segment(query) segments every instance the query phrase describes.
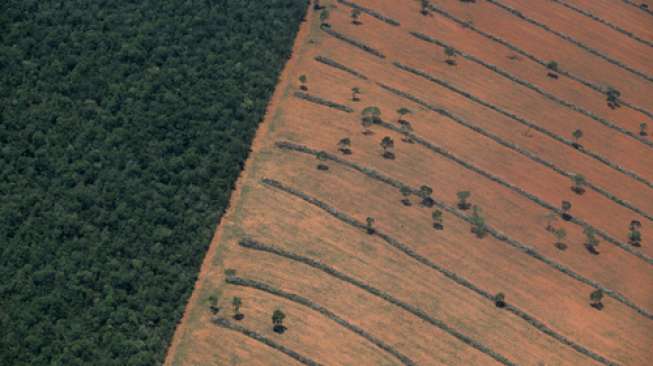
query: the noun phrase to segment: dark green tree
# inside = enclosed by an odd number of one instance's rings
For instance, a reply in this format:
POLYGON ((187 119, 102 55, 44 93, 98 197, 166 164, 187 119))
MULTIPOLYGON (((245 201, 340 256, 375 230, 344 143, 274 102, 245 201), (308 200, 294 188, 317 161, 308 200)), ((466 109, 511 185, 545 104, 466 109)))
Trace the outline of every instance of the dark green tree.
POLYGON ((462 210, 466 210, 470 208, 471 206, 467 201, 471 194, 469 191, 460 191, 456 193, 459 201, 457 205, 458 208, 462 210))
POLYGON ((286 315, 280 310, 278 309, 274 311, 272 315, 273 331, 279 334, 280 334, 284 333, 287 328, 285 327, 283 323, 286 317, 286 315))

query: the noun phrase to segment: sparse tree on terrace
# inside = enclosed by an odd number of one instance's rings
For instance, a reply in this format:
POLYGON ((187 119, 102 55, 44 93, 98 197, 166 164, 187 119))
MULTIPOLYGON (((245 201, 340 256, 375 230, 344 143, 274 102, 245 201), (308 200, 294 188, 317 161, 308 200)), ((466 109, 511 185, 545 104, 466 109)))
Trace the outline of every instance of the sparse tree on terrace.
POLYGON ((577 174, 575 174, 572 178, 574 184, 572 187, 572 191, 573 191, 577 194, 582 195, 585 191, 585 187, 587 183, 583 175, 577 174))
POLYGON ((444 226, 443 225, 443 214, 441 210, 436 210, 432 212, 433 226, 433 228, 437 230, 443 230, 444 226))
POLYGON ((484 217, 482 215, 479 207, 475 205, 473 208, 473 213, 471 217, 470 217, 472 225, 471 231, 479 238, 484 238, 487 232, 487 228, 484 217))
POLYGON ((404 116, 408 114, 410 114, 413 112, 409 109, 404 107, 402 107, 397 110, 398 115, 398 122, 401 126, 401 123, 403 119, 404 116))
POLYGON ((584 232, 586 236, 586 241, 585 245, 587 249, 591 254, 598 255, 597 247, 598 247, 600 243, 596 236, 594 229, 593 229, 589 227, 585 228, 584 232))
POLYGON ((428 0, 421 0, 421 14, 425 16, 428 15, 429 15, 429 11, 430 1, 428 0))
POLYGON ((356 102, 360 101, 360 96, 359 98, 360 93, 360 89, 357 87, 353 87, 352 90, 352 101, 356 102))
POLYGON ((630 224, 629 230, 630 230, 628 235, 629 241, 630 244, 637 247, 641 246, 641 233, 639 230, 641 226, 641 223, 637 220, 633 220, 630 224))
POLYGON ((569 221, 573 218, 572 217, 569 213, 569 212, 572 207, 571 203, 567 201, 562 201, 561 208, 562 212, 562 216, 563 220, 568 221, 569 221))
POLYGON ((375 230, 373 226, 375 221, 374 218, 370 217, 367 217, 366 220, 366 225, 367 233, 371 235, 375 233, 375 230))
POLYGON ((642 123, 640 124, 640 128, 639 135, 642 136, 648 136, 648 132, 647 130, 648 126, 647 123, 642 123))
POLYGON ((462 210, 466 210, 470 208, 471 206, 467 201, 471 194, 469 191, 461 191, 456 193, 459 200, 457 207, 462 210))
POLYGON ((583 132, 579 129, 575 129, 577 130, 573 131, 572 136, 574 141, 572 145, 577 149, 581 147, 579 141, 583 136, 583 132))
POLYGON ((350 146, 351 148, 351 142, 350 138, 346 137, 347 138, 342 138, 338 143, 338 148, 341 153, 345 155, 351 155, 352 153, 350 146))
POLYGON ((590 306, 598 310, 602 310, 604 306, 602 303, 603 295, 603 291, 599 289, 597 289, 590 294, 590 306))
POLYGON ((378 107, 374 106, 367 106, 361 113, 361 119, 364 130, 363 133, 365 135, 370 135, 374 133, 368 128, 375 123, 380 120, 381 111, 378 107))
POLYGON ((495 306, 499 308, 504 308, 506 305, 505 300, 505 296, 502 292, 498 293, 494 296, 495 306))
POLYGON ((411 189, 410 188, 406 186, 402 186, 400 190, 400 192, 404 198, 400 202, 406 206, 410 206, 413 204, 412 203, 409 198, 412 193, 411 189))
POLYGON ((214 315, 218 313, 220 309, 217 305, 218 299, 216 295, 210 295, 208 298, 209 308, 212 314, 214 315))
POLYGON ((361 10, 357 8, 353 8, 351 12, 352 24, 357 25, 358 25, 362 24, 359 19, 361 15, 361 10))
POLYGON ((328 22, 329 16, 330 18, 330 13, 328 9, 325 8, 321 11, 320 16, 321 26, 329 28, 330 26, 330 24, 328 22))
POLYGON ((300 75, 299 77, 300 85, 300 89, 303 91, 307 91, 308 89, 306 83, 307 83, 307 79, 306 75, 300 75))
POLYGON ((244 314, 240 313, 240 308, 242 305, 242 301, 240 297, 233 297, 232 301, 232 305, 234 310, 234 319, 237 320, 241 320, 244 318, 244 314))
POLYGON ((382 140, 380 144, 383 150, 383 155, 382 155, 385 159, 389 159, 391 160, 395 158, 395 154, 391 151, 394 147, 394 142, 389 136, 385 136, 382 140))
POLYGON ((447 57, 446 63, 451 66, 455 66, 456 65, 456 61, 453 59, 456 55, 456 50, 452 47, 447 46, 444 49, 445 56, 447 57))
POLYGON ((563 241, 566 236, 566 232, 563 228, 559 228, 561 229, 558 229, 553 232, 556 238, 556 240, 555 247, 560 250, 564 250, 568 247, 567 246, 563 241))
POLYGON ((314 2, 313 9, 316 10, 320 10, 324 8, 320 5, 320 0, 314 0, 314 2))
POLYGON ((273 331, 279 334, 280 334, 284 333, 287 328, 283 325, 283 322, 286 316, 281 310, 278 309, 274 311, 272 315, 273 331))

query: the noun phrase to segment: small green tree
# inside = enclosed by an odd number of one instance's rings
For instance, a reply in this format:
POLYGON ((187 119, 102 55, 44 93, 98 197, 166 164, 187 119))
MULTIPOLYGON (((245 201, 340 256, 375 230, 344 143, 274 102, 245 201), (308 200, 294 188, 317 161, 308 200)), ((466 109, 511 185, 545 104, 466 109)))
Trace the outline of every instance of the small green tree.
POLYGON ((370 217, 367 217, 366 220, 366 226, 367 232, 370 236, 371 235, 375 233, 375 230, 373 226, 375 221, 374 218, 370 217))
POLYGON ((367 106, 361 113, 361 119, 364 130, 363 135, 369 135, 373 132, 368 128, 378 121, 380 121, 381 112, 379 108, 375 106, 367 106))
POLYGON ((359 19, 361 14, 361 10, 357 8, 353 8, 351 12, 352 23, 355 25, 359 25, 362 24, 359 19))
POLYGON ((342 138, 338 143, 338 148, 341 153, 345 155, 351 155, 352 153, 351 146, 351 142, 350 138, 345 137, 347 138, 342 138))
POLYGON ((558 72, 558 63, 554 61, 551 61, 547 63, 547 68, 552 71, 557 72, 558 72))
POLYGON ((629 240, 629 243, 634 246, 639 247, 641 246, 641 233, 638 229, 631 228, 631 229, 628 236, 629 240))
POLYGON ((360 93, 360 89, 357 87, 353 87, 352 90, 352 101, 356 102, 360 101, 360 96, 359 98, 360 93))
POLYGON ((234 319, 237 320, 241 320, 245 317, 244 316, 241 312, 240 314, 240 309, 242 305, 242 301, 240 297, 233 297, 232 302, 232 304, 234 312, 234 319))
POLYGON ((280 334, 284 333, 287 328, 283 325, 286 316, 281 310, 277 309, 272 314, 273 331, 279 334, 280 334))
POLYGON ((330 16, 329 10, 325 8, 321 10, 320 17, 321 25, 325 27, 330 27, 330 25, 328 22, 328 20, 330 16))
POLYGON ((457 205, 458 208, 462 210, 466 210, 470 208, 471 206, 467 201, 471 194, 469 191, 460 191, 456 193, 459 201, 457 205))
POLYGON ((425 16, 429 14, 429 10, 430 2, 429 0, 421 0, 420 5, 421 3, 421 14, 425 16))
POLYGON ((424 185, 423 184, 420 188, 419 193, 420 197, 424 198, 427 197, 431 196, 433 192, 433 190, 430 186, 424 185))
POLYGON ((437 230, 441 230, 444 228, 443 223, 443 214, 441 210, 435 210, 432 212, 433 228, 437 230))
POLYGON ((639 135, 642 136, 648 136, 647 127, 648 129, 648 127, 647 123, 641 123, 640 126, 640 130, 639 135))
POLYGON ((394 159, 395 157, 394 153, 391 151, 394 147, 394 142, 389 136, 385 136, 380 143, 380 147, 381 146, 383 150, 383 154, 382 156, 387 159, 394 159))
POLYGON ((218 313, 220 309, 219 308, 217 305, 218 299, 216 295, 210 295, 208 298, 208 300, 209 308, 212 314, 214 315, 218 313))
POLYGON ((576 174, 572 176, 572 179, 573 183, 572 190, 577 194, 582 195, 585 191, 585 187, 587 183, 586 180, 583 175, 579 174, 576 174))
POLYGON ((584 232, 586 236, 586 241, 585 245, 589 252, 595 255, 598 255, 597 247, 598 247, 600 243, 598 239, 596 237, 595 230, 590 227, 586 227, 588 228, 585 228, 584 232))
POLYGON ((505 296, 502 292, 498 293, 494 296, 495 306, 499 308, 504 308, 506 305, 505 300, 505 296))
POLYGON ((579 147, 580 146, 579 141, 583 136, 583 132, 579 129, 575 129, 577 130, 573 131, 572 136, 574 140, 574 143, 573 143, 575 147, 579 147))
POLYGON ((300 75, 299 77, 300 85, 300 89, 304 91, 307 91, 308 89, 306 85, 307 81, 307 79, 306 75, 300 75))
POLYGON ((565 221, 569 221, 573 218, 572 217, 569 213, 572 207, 572 205, 569 201, 565 201, 563 200, 561 204, 562 217, 565 221))
POLYGON ((603 307, 602 301, 603 297, 603 292, 601 289, 597 289, 590 294, 590 305, 600 311, 603 307))
POLYGON ((480 208, 474 204, 472 216, 470 218, 472 226, 471 231, 479 238, 484 238, 487 232, 487 228, 484 217, 482 216, 480 208))
POLYGON ((397 110, 398 116, 398 121, 401 125, 401 122, 404 116, 408 114, 410 114, 413 112, 409 109, 404 107, 402 107, 397 110))
POLYGON ((568 247, 567 246, 563 241, 565 239, 566 235, 566 231, 562 228, 558 229, 553 232, 556 238, 556 240, 555 247, 560 250, 564 250, 568 247))

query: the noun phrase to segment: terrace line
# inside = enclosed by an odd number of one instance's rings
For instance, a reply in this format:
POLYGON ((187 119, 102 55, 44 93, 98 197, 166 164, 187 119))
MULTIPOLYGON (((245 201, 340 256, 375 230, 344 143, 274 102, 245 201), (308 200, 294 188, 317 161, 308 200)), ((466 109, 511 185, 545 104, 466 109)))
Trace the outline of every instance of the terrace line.
POLYGON ((346 321, 324 307, 308 299, 298 295, 280 290, 264 283, 249 279, 242 278, 234 276, 229 276, 225 279, 228 284, 256 289, 288 300, 312 309, 320 314, 368 341, 399 360, 403 365, 410 366, 416 366, 416 363, 409 358, 373 336, 364 330, 346 321))
POLYGON ((273 341, 266 337, 246 328, 236 324, 234 324, 223 318, 216 318, 211 321, 217 326, 235 331, 266 345, 276 350, 281 352, 303 364, 309 366, 322 366, 322 365, 306 357, 301 355, 296 352, 273 341))
MULTIPOLYGON (((600 289, 609 296, 638 312, 638 313, 647 318, 653 320, 653 315, 638 306, 626 298, 622 295, 576 273, 570 269, 537 252, 534 248, 526 245, 508 236, 487 225, 487 232, 500 241, 505 243, 546 264, 564 274, 578 281, 596 289, 600 289)), ((342 159, 329 153, 322 151, 317 151, 298 144, 287 142, 277 142, 276 145, 279 148, 311 155, 316 156, 320 153, 327 159, 350 168, 363 174, 371 178, 379 181, 398 189, 408 189, 416 195, 419 191, 397 180, 387 177, 376 171, 342 159)), ((471 224, 472 222, 471 218, 461 213, 457 210, 434 198, 433 198, 435 205, 459 218, 471 224)), ((265 180, 269 182, 275 182, 271 180, 265 180)))
MULTIPOLYGON (((487 33, 443 10, 430 5, 429 9, 434 12, 464 27, 473 31, 494 42, 502 45, 509 49, 546 68, 547 68, 547 63, 543 60, 529 53, 494 35, 487 33)), ((558 67, 556 72, 604 95, 608 94, 606 89, 605 91, 601 86, 594 84, 558 67)), ((653 119, 653 113, 646 110, 641 107, 634 105, 620 97, 618 100, 622 105, 637 111, 653 119)))
POLYGON ((643 39, 638 36, 634 33, 626 30, 599 17, 600 16, 595 15, 590 12, 574 6, 562 0, 551 0, 573 11, 581 14, 607 26, 618 32, 623 34, 637 41, 650 47, 653 47, 653 42, 643 39))
MULTIPOLYGON (((494 141, 499 144, 512 150, 544 166, 565 177, 572 178, 574 174, 567 172, 562 169, 530 152, 511 143, 503 140, 478 127, 472 125, 457 117, 454 117, 447 112, 444 116, 449 118, 465 127, 470 129, 494 141)), ((486 107, 512 118, 517 118, 517 121, 546 135, 558 141, 571 146, 571 142, 538 126, 502 110, 450 85, 442 80, 434 79, 439 84, 462 95, 467 98, 486 107)), ((623 207, 627 208, 653 222, 653 216, 636 207, 632 204, 595 185, 589 181, 586 181, 586 185, 593 190, 623 207)), ((413 96, 377 82, 378 86, 398 96, 412 101, 432 111, 442 114, 438 108, 431 106, 425 102, 413 96)), ((333 63, 340 65, 339 63, 325 57, 319 56, 321 58, 329 61, 324 63, 329 66, 333 63)), ((621 167, 616 166, 616 170, 620 171, 621 167)), ((363 75, 353 70, 356 74, 363 75)), ((366 76, 364 80, 368 80, 366 76)))
POLYGON ((331 108, 339 110, 344 112, 351 113, 353 112, 353 109, 347 106, 326 100, 316 96, 311 95, 307 93, 297 91, 294 94, 294 96, 311 102, 331 108))
MULTIPOLYGON (((391 246, 419 263, 437 271, 457 284, 465 288, 490 301, 494 302, 494 298, 491 294, 475 285, 464 278, 432 262, 428 259, 418 254, 409 247, 386 234, 382 233, 375 229, 372 235, 376 235, 391 246)), ((572 348, 576 351, 601 363, 608 366, 616 366, 617 364, 576 343, 562 335, 554 331, 539 320, 518 308, 512 305, 506 304, 505 309, 521 318, 541 332, 572 348)), ((269 179, 264 179, 263 183, 302 199, 307 202, 314 205, 330 214, 336 218, 356 228, 363 230, 367 230, 365 225, 360 222, 316 199, 296 190, 286 186, 279 182, 269 179)))
POLYGON ((627 65, 604 54, 580 42, 573 38, 555 30, 554 30, 546 25, 524 15, 517 10, 496 0, 486 0, 486 1, 511 14, 529 23, 547 31, 568 42, 586 51, 631 73, 650 82, 653 82, 653 77, 650 76, 627 65))
MULTIPOLYGON (((648 146, 653 148, 653 142, 630 131, 587 110, 572 103, 566 101, 550 93, 545 91, 536 85, 521 79, 494 65, 488 63, 472 55, 451 47, 457 54, 494 72, 513 82, 530 89, 534 91, 542 96, 578 113, 582 114, 590 118, 611 129, 615 130, 648 146)), ((445 48, 450 46, 443 42, 418 32, 410 32, 411 35, 423 41, 445 48)), ((395 65, 399 64, 395 61, 395 65)))
MULTIPOLYGON (((405 303, 395 298, 384 292, 336 270, 318 261, 292 253, 286 251, 276 247, 249 240, 240 240, 239 245, 246 248, 262 251, 290 259, 317 269, 334 277, 344 282, 348 283, 365 291, 372 295, 396 306, 412 314, 451 335, 466 344, 491 357, 506 366, 518 366, 501 355, 482 344, 455 330, 442 321, 432 317, 420 309, 411 305, 405 303)), ((269 183, 277 183, 270 180, 269 183)))
POLYGON ((384 60, 387 57, 379 51, 371 47, 370 47, 359 41, 344 35, 331 29, 327 27, 321 26, 322 31, 336 38, 360 49, 377 57, 384 60))
POLYGON ((640 5, 634 1, 630 0, 621 0, 625 3, 629 5, 631 5, 649 14, 649 15, 653 15, 653 10, 649 9, 650 8, 645 8, 640 5))
POLYGON ((400 24, 399 22, 391 18, 382 15, 371 9, 363 7, 354 3, 344 0, 338 0, 338 2, 345 5, 359 10, 363 12, 384 22, 393 26, 399 26, 400 24))

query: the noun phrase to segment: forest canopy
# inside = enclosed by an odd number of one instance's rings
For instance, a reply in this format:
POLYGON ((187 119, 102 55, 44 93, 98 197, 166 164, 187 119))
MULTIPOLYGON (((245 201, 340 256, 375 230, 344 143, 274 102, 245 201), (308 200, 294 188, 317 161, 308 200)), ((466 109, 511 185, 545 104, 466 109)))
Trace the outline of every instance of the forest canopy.
POLYGON ((292 42, 308 5, 306 0, 159 0, 155 1, 107 0, 66 1, 54 0, 7 0, 0 4, 0 365, 159 365, 193 286, 202 259, 216 225, 224 210, 280 71, 291 52, 292 42))

